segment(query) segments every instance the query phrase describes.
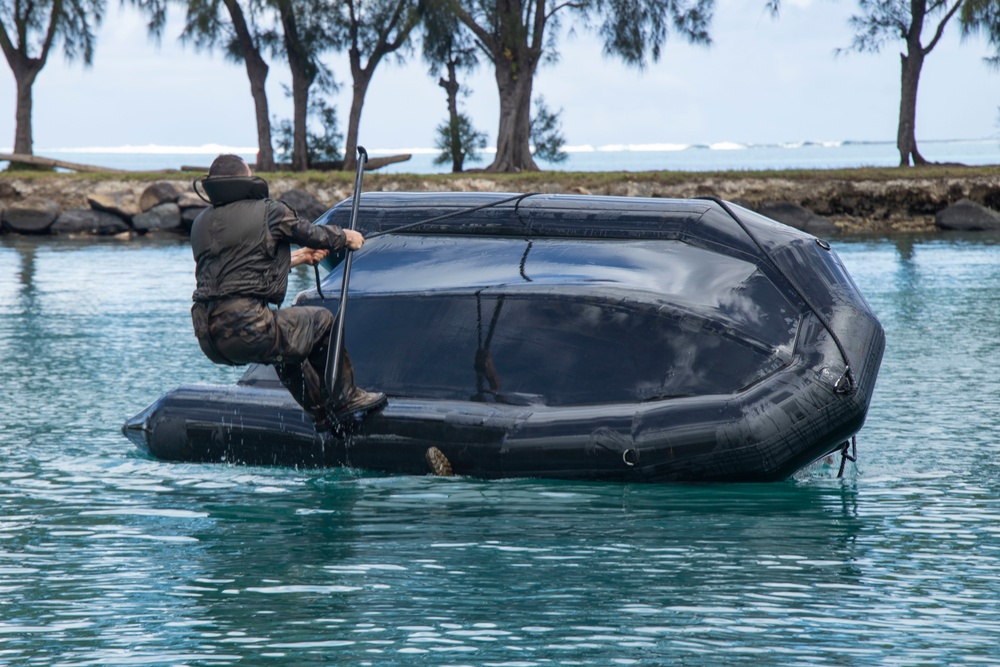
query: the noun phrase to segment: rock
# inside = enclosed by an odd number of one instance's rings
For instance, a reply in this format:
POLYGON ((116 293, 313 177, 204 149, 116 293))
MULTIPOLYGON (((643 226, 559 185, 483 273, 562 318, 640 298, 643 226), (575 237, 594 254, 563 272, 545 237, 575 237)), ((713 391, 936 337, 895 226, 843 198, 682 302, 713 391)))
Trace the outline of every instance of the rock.
POLYGON ((147 212, 153 208, 162 204, 169 203, 176 203, 182 193, 178 187, 170 182, 163 181, 154 183, 145 189, 140 196, 139 201, 139 207, 142 212, 147 212))
POLYGON ((181 208, 181 227, 186 233, 190 233, 193 221, 198 215, 208 207, 207 203, 194 193, 182 193, 176 204, 181 208))
POLYGON ((190 233, 191 228, 194 221, 205 209, 203 208, 189 208, 181 210, 181 226, 185 232, 190 233))
POLYGON ((30 234, 41 234, 46 233, 55 221, 61 211, 59 205, 52 201, 43 199, 27 199, 10 205, 2 212, 2 222, 4 228, 14 232, 30 234))
POLYGON ((133 216, 137 215, 141 212, 134 193, 127 191, 118 191, 105 194, 89 194, 87 197, 88 204, 95 210, 108 212, 116 215, 126 221, 130 221, 133 216))
POLYGON ((179 197, 176 202, 182 210, 190 208, 206 208, 209 204, 196 194, 189 192, 184 192, 179 197))
POLYGON ((328 210, 329 207, 325 205, 306 191, 298 189, 293 189, 284 193, 280 200, 296 211, 299 217, 312 221, 315 220, 328 210))
POLYGON ((181 211, 177 203, 167 202, 153 207, 147 211, 135 216, 131 221, 136 230, 144 232, 154 230, 176 230, 180 228, 181 222, 181 211))
POLYGON ((16 188, 11 184, 4 181, 0 181, 0 199, 14 199, 20 197, 20 194, 16 188))
POLYGON ((838 228, 830 221, 797 204, 789 202, 764 202, 757 209, 758 213, 799 230, 818 237, 832 236, 838 234, 838 228))
POLYGON ((1000 230, 1000 214, 969 199, 960 199, 937 213, 935 217, 935 225, 938 229, 962 231, 989 231, 1000 230))
POLYGON ((100 211, 88 208, 66 210, 60 214, 51 227, 50 232, 54 234, 80 234, 111 235, 129 231, 129 225, 117 215, 104 211, 100 211))

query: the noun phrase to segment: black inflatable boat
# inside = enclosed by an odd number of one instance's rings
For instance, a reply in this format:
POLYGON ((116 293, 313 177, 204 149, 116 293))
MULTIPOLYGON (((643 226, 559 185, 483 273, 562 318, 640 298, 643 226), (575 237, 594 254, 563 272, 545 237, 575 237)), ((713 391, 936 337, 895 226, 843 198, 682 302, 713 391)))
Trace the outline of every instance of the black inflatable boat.
MULTIPOLYGON (((882 328, 829 243, 718 199, 681 200, 551 195, 365 193, 361 198, 358 228, 370 239, 353 259, 346 323, 346 343, 360 386, 388 394, 388 406, 357 424, 347 436, 320 436, 268 367, 254 366, 233 386, 184 385, 171 391, 123 425, 123 432, 142 450, 159 459, 275 465, 346 466, 390 473, 427 474, 426 451, 435 446, 445 454, 456 474, 488 478, 519 477, 638 481, 776 481, 845 446, 864 424, 885 344, 882 328)), ((341 271, 332 269, 319 289, 300 294, 296 302, 338 309, 341 271)), ((327 212, 316 223, 349 226, 350 199, 327 212)))

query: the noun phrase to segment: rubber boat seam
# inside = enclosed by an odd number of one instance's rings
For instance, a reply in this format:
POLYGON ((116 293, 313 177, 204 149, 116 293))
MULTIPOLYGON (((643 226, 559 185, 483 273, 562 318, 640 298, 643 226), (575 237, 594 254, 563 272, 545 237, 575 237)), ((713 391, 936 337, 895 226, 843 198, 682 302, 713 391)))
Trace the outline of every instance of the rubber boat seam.
MULTIPOLYGON (((781 466, 775 465, 774 460, 767 452, 777 443, 788 438, 788 432, 779 431, 761 440, 754 440, 726 448, 728 454, 756 453, 761 463, 761 470, 767 473, 773 472, 781 466)), ((835 409, 829 402, 819 405, 815 405, 803 411, 800 417, 791 419, 789 423, 789 429, 793 431, 797 429, 804 423, 813 421, 824 412, 835 409)), ((700 459, 708 459, 715 455, 713 451, 686 454, 674 454, 674 461, 696 462, 700 459)), ((641 461, 643 447, 638 443, 637 436, 641 437, 643 431, 633 428, 632 437, 635 444, 633 448, 638 452, 641 461)), ((652 463, 644 466, 640 464, 635 467, 641 471, 647 470, 651 471, 656 469, 661 463, 652 463)), ((841 448, 842 443, 837 443, 828 451, 817 456, 814 460, 818 460, 841 448)), ((822 383, 818 383, 819 388, 827 388, 822 383)), ((746 418, 745 414, 742 419, 746 418)))

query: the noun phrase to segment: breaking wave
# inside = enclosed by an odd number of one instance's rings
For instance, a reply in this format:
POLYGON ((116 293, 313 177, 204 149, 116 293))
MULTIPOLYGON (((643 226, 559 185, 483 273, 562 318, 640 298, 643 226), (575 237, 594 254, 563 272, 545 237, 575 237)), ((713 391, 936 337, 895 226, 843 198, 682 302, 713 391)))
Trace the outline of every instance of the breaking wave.
MULTIPOLYGON (((898 166, 899 159, 895 141, 845 140, 801 140, 773 143, 756 143, 721 141, 709 143, 656 143, 580 144, 563 146, 567 159, 558 163, 538 162, 541 168, 549 170, 578 171, 738 171, 804 169, 824 169, 898 166)), ((35 155, 125 170, 172 170, 186 165, 207 165, 211 156, 221 153, 235 153, 250 161, 256 158, 256 147, 207 144, 196 146, 175 146, 149 144, 115 146, 36 149, 35 155)), ((1000 164, 1000 138, 991 137, 979 139, 921 140, 923 155, 930 161, 974 165, 1000 164)), ((450 165, 435 165, 434 158, 441 152, 436 147, 408 147, 368 148, 371 156, 410 154, 411 159, 382 168, 383 173, 442 173, 450 171, 450 165)), ((491 162, 496 147, 482 149, 479 162, 466 161, 466 168, 483 167, 491 162)))

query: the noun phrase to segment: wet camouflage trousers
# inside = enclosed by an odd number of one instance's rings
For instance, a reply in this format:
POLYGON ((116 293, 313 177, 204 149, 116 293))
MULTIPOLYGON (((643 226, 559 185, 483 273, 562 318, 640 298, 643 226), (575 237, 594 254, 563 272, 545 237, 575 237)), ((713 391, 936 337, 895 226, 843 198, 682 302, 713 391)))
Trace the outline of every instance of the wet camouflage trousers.
POLYGON ((323 307, 296 306, 275 310, 259 299, 233 298, 205 303, 195 303, 191 310, 195 333, 204 354, 215 363, 236 365, 258 363, 274 365, 281 382, 314 420, 326 419, 328 408, 345 403, 354 386, 352 365, 345 348, 341 348, 341 364, 333 388, 326 387, 325 370, 330 333, 334 323, 334 315, 323 307))

